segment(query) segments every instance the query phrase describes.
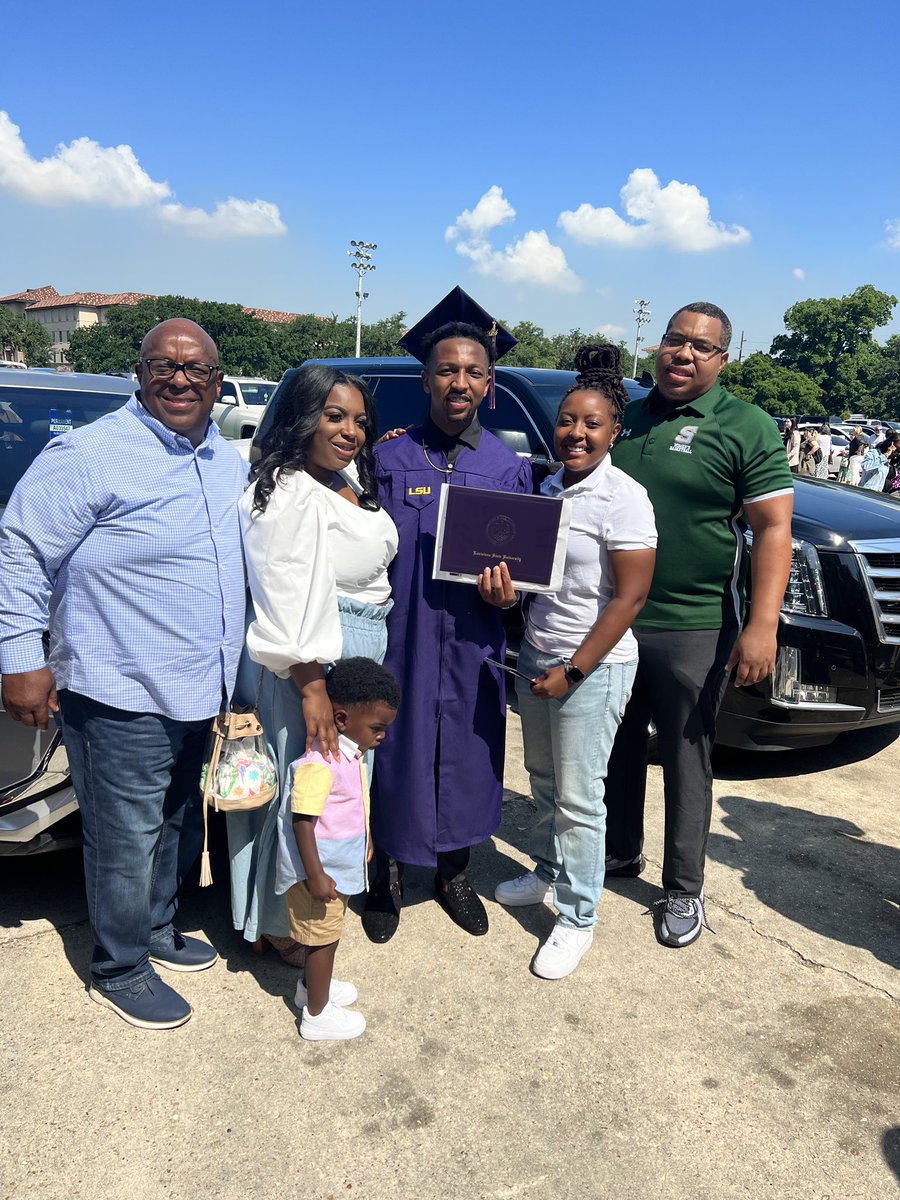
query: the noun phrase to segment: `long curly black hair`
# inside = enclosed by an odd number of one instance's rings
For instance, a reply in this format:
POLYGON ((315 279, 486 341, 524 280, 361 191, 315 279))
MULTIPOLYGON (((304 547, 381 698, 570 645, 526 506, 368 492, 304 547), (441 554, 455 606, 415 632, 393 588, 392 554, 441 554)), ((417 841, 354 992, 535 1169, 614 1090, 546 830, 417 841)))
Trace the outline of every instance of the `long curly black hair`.
POLYGON ((359 482, 362 491, 358 498, 360 507, 373 511, 379 510, 375 480, 373 447, 378 436, 377 415, 374 401, 363 379, 323 364, 311 363, 295 371, 282 385, 273 423, 263 442, 260 459, 251 473, 251 481, 255 483, 253 511, 264 512, 276 485, 279 472, 302 471, 306 464, 309 446, 333 388, 338 385, 346 385, 359 391, 363 397, 366 420, 366 434, 365 441, 356 459, 359 482))
POLYGON ((563 396, 561 404, 571 394, 580 391, 596 391, 608 399, 613 410, 616 422, 620 422, 629 399, 622 382, 621 357, 619 348, 610 344, 598 343, 583 346, 576 351, 575 361, 577 374, 576 379, 563 396))

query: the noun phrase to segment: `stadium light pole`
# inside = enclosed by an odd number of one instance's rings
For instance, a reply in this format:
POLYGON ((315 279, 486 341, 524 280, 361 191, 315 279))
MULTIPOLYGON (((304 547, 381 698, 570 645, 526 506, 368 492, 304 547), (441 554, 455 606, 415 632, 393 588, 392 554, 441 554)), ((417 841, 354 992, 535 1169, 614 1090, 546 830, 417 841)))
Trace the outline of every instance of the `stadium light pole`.
POLYGON ((635 301, 633 311, 635 315, 636 325, 636 329, 633 362, 633 377, 637 380, 638 349, 639 345, 642 340, 641 335, 641 330, 642 326, 650 321, 652 314, 649 308, 649 300, 641 299, 635 301))
POLYGON ((362 307, 363 300, 368 298, 369 293, 363 291, 363 280, 365 273, 376 269, 375 264, 371 262, 372 254, 377 248, 377 244, 365 242, 361 240, 351 240, 350 244, 353 249, 346 251, 351 258, 351 266, 358 275, 356 333, 356 357, 360 358, 361 342, 361 329, 362 307))

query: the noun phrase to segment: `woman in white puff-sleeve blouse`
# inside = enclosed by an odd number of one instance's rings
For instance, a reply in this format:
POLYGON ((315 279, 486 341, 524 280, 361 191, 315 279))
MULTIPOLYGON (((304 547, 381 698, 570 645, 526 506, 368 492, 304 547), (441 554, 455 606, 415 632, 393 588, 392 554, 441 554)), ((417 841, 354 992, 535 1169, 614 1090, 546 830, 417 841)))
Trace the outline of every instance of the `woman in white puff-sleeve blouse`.
MULTIPOLYGON (((391 517, 377 504, 372 451, 376 433, 374 404, 362 380, 332 368, 311 363, 283 382, 274 421, 240 508, 252 609, 237 687, 243 702, 252 702, 259 686, 260 716, 283 783, 290 763, 304 753, 315 737, 337 755, 337 736, 324 683, 325 667, 337 659, 360 655, 382 662, 386 647, 386 619, 391 607, 388 567, 397 551, 398 535, 391 517)), ((289 938, 284 898, 275 894, 278 796, 265 809, 227 815, 234 925, 259 952, 272 943, 286 961, 301 965, 302 953, 289 938)))

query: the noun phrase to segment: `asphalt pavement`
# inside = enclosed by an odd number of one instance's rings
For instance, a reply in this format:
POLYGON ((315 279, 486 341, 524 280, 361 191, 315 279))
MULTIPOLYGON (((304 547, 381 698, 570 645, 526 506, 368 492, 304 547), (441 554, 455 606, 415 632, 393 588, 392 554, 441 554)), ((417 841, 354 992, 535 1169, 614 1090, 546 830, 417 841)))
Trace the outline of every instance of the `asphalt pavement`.
POLYGON ((656 944, 646 907, 660 896, 662 774, 651 766, 645 876, 611 883, 602 899, 595 943, 575 974, 555 983, 531 975, 529 961, 554 920, 548 907, 504 911, 492 901, 493 887, 526 864, 530 809, 517 720, 510 720, 506 800, 502 830, 474 854, 470 877, 488 901, 491 931, 477 940, 458 930, 431 897, 431 873, 411 870, 400 931, 386 947, 370 945, 352 914, 338 956, 338 976, 356 982, 369 1031, 353 1044, 304 1043, 292 1001, 296 973, 273 955, 257 959, 230 929, 224 842, 218 837, 213 889, 188 889, 179 923, 216 943, 223 961, 200 975, 167 976, 192 1001, 196 1015, 186 1027, 167 1033, 138 1032, 87 998, 89 939, 79 852, 2 862, 0 887, 0 1001, 2 1008, 0 1200, 183 1200, 279 1198, 383 1200, 576 1198, 580 1200, 886 1199, 900 1192, 900 747, 896 727, 846 737, 830 748, 776 755, 731 754, 718 760, 707 882, 709 932, 680 952, 656 944))

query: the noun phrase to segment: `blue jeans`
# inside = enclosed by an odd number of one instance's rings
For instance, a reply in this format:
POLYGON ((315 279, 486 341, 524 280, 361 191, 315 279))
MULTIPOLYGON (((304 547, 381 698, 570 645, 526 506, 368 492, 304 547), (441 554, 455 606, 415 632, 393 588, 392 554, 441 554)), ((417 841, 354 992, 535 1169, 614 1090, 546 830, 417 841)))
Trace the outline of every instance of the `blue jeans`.
POLYGON ((150 947, 170 942, 180 883, 199 855, 203 838, 199 779, 210 721, 180 722, 161 715, 121 711, 65 689, 59 695, 63 736, 83 823, 85 876, 89 916, 95 942, 90 971, 95 984, 108 991, 124 990, 155 975, 149 960, 150 947))
MULTIPOLYGON (((577 928, 592 928, 604 882, 606 813, 604 783, 609 755, 631 691, 638 663, 632 662, 597 666, 560 701, 535 697, 523 680, 516 683, 523 733, 525 763, 537 812, 530 848, 538 877, 553 885, 561 925, 577 928)), ((543 654, 525 640, 520 651, 518 669, 533 678, 565 660, 563 655, 543 654)))

